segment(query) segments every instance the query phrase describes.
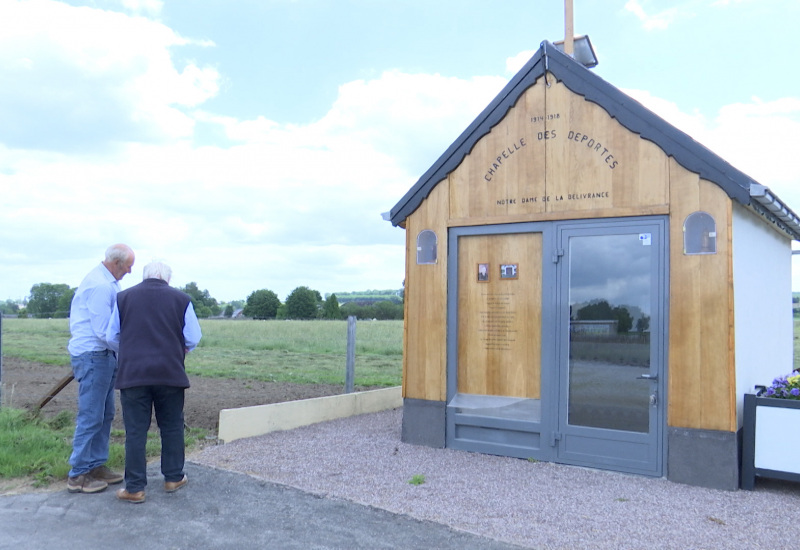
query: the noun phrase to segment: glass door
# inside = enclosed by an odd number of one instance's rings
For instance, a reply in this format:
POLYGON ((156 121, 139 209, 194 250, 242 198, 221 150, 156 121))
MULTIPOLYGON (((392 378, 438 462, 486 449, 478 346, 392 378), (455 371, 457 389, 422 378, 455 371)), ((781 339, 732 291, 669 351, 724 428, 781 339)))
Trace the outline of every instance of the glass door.
POLYGON ((664 307, 666 302, 664 228, 662 223, 620 222, 610 224, 564 226, 560 232, 559 253, 563 255, 560 277, 560 385, 559 424, 557 436, 559 458, 565 462, 661 476, 663 409, 659 395, 662 390, 664 307))

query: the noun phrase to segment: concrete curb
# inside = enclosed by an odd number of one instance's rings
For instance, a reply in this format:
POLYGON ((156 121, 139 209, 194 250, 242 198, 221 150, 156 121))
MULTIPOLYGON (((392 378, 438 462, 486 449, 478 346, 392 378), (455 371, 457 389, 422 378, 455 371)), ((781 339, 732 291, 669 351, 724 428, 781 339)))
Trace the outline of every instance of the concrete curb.
POLYGON ((238 439, 257 436, 276 431, 288 430, 303 426, 326 421, 401 407, 403 403, 401 386, 389 388, 302 400, 233 409, 220 410, 218 436, 219 442, 228 443, 238 439))

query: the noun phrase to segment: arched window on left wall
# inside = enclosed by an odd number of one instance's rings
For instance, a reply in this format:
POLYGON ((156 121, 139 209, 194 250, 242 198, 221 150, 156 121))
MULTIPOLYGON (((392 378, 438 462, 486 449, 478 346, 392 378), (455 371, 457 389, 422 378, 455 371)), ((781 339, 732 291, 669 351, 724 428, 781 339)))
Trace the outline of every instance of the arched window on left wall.
POLYGON ((420 231, 417 237, 417 247, 416 264, 437 264, 437 255, 438 239, 436 233, 431 230, 428 229, 420 231))

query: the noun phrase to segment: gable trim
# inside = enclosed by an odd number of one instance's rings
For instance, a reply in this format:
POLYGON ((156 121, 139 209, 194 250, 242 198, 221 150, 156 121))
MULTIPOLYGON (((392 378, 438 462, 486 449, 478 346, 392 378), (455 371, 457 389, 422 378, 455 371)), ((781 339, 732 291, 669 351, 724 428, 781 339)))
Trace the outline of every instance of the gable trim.
MULTIPOLYGON (((549 73, 573 92, 598 105, 630 131, 655 144, 682 166, 721 187, 729 197, 743 205, 752 207, 780 226, 795 239, 800 240, 800 218, 778 199, 781 207, 789 213, 782 219, 761 204, 751 190, 763 188, 748 176, 696 141, 559 50, 545 40, 536 53, 470 125, 450 146, 390 211, 390 220, 394 226, 401 224, 429 195, 433 188, 458 166, 479 140, 501 121, 526 90, 535 84, 539 78, 549 73)), ((771 197, 778 198, 770 192, 771 197)))

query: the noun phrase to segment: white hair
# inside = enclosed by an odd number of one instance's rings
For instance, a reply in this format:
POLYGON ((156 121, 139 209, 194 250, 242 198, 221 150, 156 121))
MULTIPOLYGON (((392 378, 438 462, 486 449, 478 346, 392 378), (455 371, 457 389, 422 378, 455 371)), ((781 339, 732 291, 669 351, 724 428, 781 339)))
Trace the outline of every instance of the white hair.
POLYGON ((105 253, 105 260, 108 262, 116 262, 123 263, 127 261, 133 256, 133 251, 127 245, 120 243, 109 246, 105 253))
POLYGON ((166 264, 159 261, 152 261, 143 268, 143 280, 154 278, 163 280, 169 283, 172 275, 172 269, 166 264))

